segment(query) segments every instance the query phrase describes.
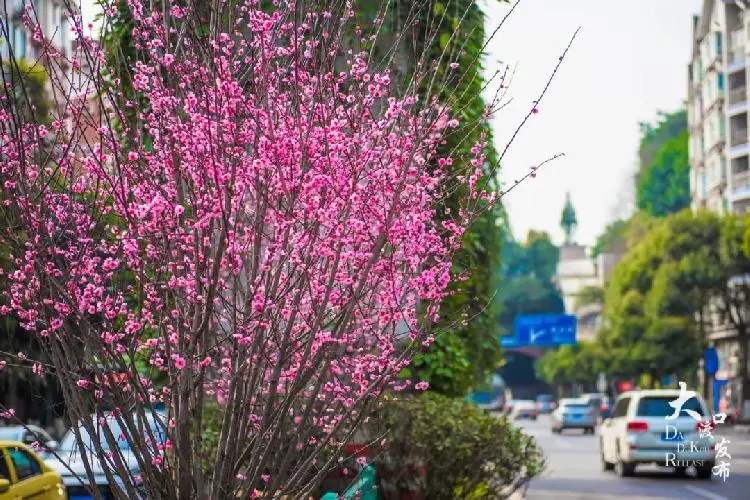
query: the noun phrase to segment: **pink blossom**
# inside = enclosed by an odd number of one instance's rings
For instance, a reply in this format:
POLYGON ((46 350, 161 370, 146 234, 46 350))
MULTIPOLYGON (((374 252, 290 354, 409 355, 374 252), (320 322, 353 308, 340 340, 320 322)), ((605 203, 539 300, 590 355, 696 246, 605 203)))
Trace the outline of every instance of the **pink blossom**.
POLYGON ((184 358, 177 354, 172 354, 171 358, 173 361, 175 366, 178 370, 182 370, 186 365, 186 362, 184 358))
POLYGON ((90 384, 89 380, 81 379, 77 381, 76 384, 79 388, 85 389, 89 388, 90 384))

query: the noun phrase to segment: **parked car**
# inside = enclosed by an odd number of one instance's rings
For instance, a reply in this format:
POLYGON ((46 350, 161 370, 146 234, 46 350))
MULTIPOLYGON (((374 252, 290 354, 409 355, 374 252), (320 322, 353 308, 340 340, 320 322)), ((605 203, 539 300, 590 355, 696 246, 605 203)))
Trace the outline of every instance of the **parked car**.
POLYGON ((33 446, 36 452, 44 459, 49 455, 49 450, 53 450, 57 448, 58 442, 51 437, 47 432, 40 427, 35 425, 28 425, 26 426, 14 426, 0 427, 0 440, 11 441, 19 441, 29 446, 33 446))
POLYGON ((701 436, 698 427, 699 423, 683 410, 692 410, 702 417, 709 416, 706 404, 699 395, 687 399, 682 406, 682 412, 673 420, 666 420, 676 410, 669 404, 682 394, 677 390, 640 390, 623 393, 616 401, 611 418, 604 419, 600 432, 600 453, 603 470, 615 469, 620 477, 633 476, 638 464, 653 463, 661 466, 674 467, 677 474, 682 474, 690 467, 695 467, 699 479, 711 479, 714 462, 714 440, 712 436, 701 436))
POLYGON ((538 413, 543 414, 551 413, 555 408, 555 397, 551 394, 539 394, 536 399, 536 404, 538 413))
POLYGON ((533 420, 536 420, 537 416, 537 410, 535 401, 531 400, 518 400, 514 402, 511 416, 514 420, 526 418, 533 420))
MULTIPOLYGON (((87 488, 89 481, 86 471, 83 458, 79 450, 74 429, 70 429, 61 440, 56 452, 59 458, 47 460, 48 465, 61 473, 69 498, 86 499, 93 498, 87 488)), ((106 437, 104 430, 97 415, 91 415, 92 421, 98 435, 92 437, 81 423, 78 429, 86 451, 86 460, 90 463, 94 473, 95 485, 100 492, 104 500, 115 499, 105 473, 105 467, 111 467, 109 463, 103 463, 98 460, 95 453, 94 444, 95 439, 106 452, 111 449, 106 437)), ((105 416, 104 423, 118 441, 118 448, 123 462, 128 468, 133 477, 138 476, 139 466, 135 453, 131 450, 127 441, 121 437, 129 435, 129 431, 121 428, 114 416, 105 416)), ((156 418, 149 413, 147 420, 152 433, 157 442, 162 443, 166 438, 165 428, 166 418, 162 416, 156 418)))
POLYGON ((28 446, 18 441, 0 440, 0 499, 26 499, 47 500, 63 499, 67 498, 61 475, 50 467, 28 446))
POLYGON ((596 409, 596 412, 598 416, 600 406, 603 400, 609 396, 603 393, 583 393, 579 398, 596 409))
POLYGON ((585 433, 594 433, 596 422, 595 413, 589 403, 581 399, 568 398, 560 400, 558 407, 552 413, 550 419, 552 433, 560 433, 566 429, 583 429, 585 433))

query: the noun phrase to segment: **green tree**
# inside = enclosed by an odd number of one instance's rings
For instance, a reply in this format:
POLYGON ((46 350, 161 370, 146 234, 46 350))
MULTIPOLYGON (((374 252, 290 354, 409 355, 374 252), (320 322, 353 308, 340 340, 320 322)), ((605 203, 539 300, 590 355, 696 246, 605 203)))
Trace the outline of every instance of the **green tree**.
POLYGON ((643 170, 653 163, 658 151, 661 149, 665 142, 678 136, 687 129, 687 117, 686 110, 679 110, 679 111, 668 113, 659 111, 657 114, 658 118, 655 124, 644 122, 639 123, 641 136, 638 153, 639 165, 639 174, 637 175, 636 184, 638 184, 638 178, 643 170))
POLYGON ((565 204, 562 211, 560 224, 565 233, 565 243, 567 244, 571 243, 572 235, 578 223, 575 210, 570 197, 570 193, 567 192, 565 204))
POLYGON ((626 238, 629 225, 629 220, 618 219, 616 221, 609 223, 598 237, 591 251, 592 259, 603 253, 613 251, 624 250, 627 241, 626 238))
POLYGON ((594 285, 590 285, 581 289, 578 293, 575 300, 574 307, 576 311, 580 308, 588 305, 597 304, 603 304, 605 295, 604 288, 594 285))
POLYGON ((633 376, 646 373, 653 380, 665 375, 675 374, 694 380, 695 368, 707 343, 706 336, 709 326, 709 305, 721 315, 743 339, 746 334, 743 311, 750 305, 750 289, 746 281, 737 277, 750 274, 750 259, 741 251, 747 224, 745 220, 730 215, 722 217, 708 212, 693 213, 687 209, 656 222, 639 242, 629 250, 615 269, 607 286, 604 318, 606 327, 600 332, 599 340, 610 359, 605 365, 610 372, 633 376))
POLYGON ((656 153, 652 162, 641 170, 637 186, 637 207, 653 216, 660 217, 689 207, 690 203, 688 144, 688 134, 686 128, 678 136, 666 140, 656 153))
POLYGON ((498 299, 502 307, 499 321, 503 334, 512 331, 514 318, 519 314, 538 313, 564 313, 564 304, 559 291, 553 281, 559 259, 559 249, 545 232, 529 231, 525 244, 520 244, 510 238, 504 243, 502 255, 503 284, 498 293, 498 299))
POLYGON ((574 345, 564 345, 557 349, 547 351, 544 356, 537 361, 536 369, 538 374, 542 379, 551 384, 591 383, 596 378, 603 367, 603 357, 599 345, 594 342, 582 341, 574 345))
MULTIPOLYGON (((500 286, 499 269, 503 234, 507 231, 507 220, 501 204, 487 208, 467 231, 461 248, 454 260, 454 272, 468 275, 468 279, 454 283, 452 293, 441 305, 441 319, 437 325, 438 341, 414 359, 415 377, 429 382, 433 390, 449 395, 464 395, 481 383, 499 366, 501 353, 497 329, 500 302, 495 294, 500 286)), ((428 60, 440 63, 434 67, 438 77, 447 77, 453 84, 440 89, 437 97, 442 102, 448 103, 461 118, 457 132, 447 137, 442 151, 453 153, 454 161, 448 175, 459 175, 470 163, 472 146, 484 136, 492 145, 491 132, 487 127, 476 127, 485 111, 485 104, 482 98, 483 80, 481 62, 485 36, 483 11, 472 0, 447 0, 443 2, 426 2, 419 12, 425 26, 437 25, 435 39, 439 41, 431 47, 428 60), (449 67, 452 57, 462 71, 457 72, 449 67)), ((438 212, 457 213, 469 193, 463 191, 453 191, 438 212)), ((491 145, 487 152, 486 173, 490 174, 489 166, 497 164, 497 154, 491 145)), ((499 190, 493 174, 483 189, 490 192, 499 190)), ((419 43, 425 41, 418 37, 416 55, 421 53, 419 43)))

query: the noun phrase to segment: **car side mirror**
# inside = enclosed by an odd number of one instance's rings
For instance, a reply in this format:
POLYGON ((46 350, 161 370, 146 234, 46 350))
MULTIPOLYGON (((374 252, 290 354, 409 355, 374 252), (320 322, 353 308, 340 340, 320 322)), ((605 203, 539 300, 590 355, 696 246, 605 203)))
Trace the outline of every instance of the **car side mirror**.
POLYGON ((10 482, 8 479, 0 478, 0 493, 4 493, 8 491, 10 488, 10 482))
POLYGON ((606 418, 602 421, 603 425, 608 426, 610 424, 611 418, 606 418))

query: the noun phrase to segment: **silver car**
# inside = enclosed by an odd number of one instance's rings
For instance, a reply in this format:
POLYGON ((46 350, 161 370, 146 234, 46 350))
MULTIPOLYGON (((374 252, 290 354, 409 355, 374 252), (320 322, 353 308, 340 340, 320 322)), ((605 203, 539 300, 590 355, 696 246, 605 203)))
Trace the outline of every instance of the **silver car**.
POLYGON ((551 394, 541 394, 537 396, 536 401, 537 409, 539 414, 544 414, 551 413, 555 408, 554 396, 551 394))
POLYGON ((579 399, 561 399, 556 410, 551 413, 551 429, 553 433, 559 433, 566 429, 583 429, 585 433, 594 433, 596 422, 596 416, 592 407, 586 401, 579 399))
POLYGON ((684 474, 688 468, 694 468, 699 479, 711 480, 715 459, 715 439, 711 432, 711 417, 704 400, 697 393, 686 397, 684 392, 668 389, 656 390, 640 390, 627 392, 619 396, 611 417, 603 422, 600 433, 600 451, 603 470, 615 470, 620 477, 633 476, 637 465, 650 463, 672 468, 679 474, 684 474), (671 406, 678 400, 681 406, 671 406))
MULTIPOLYGON (((95 454, 93 442, 98 441, 106 452, 111 449, 96 415, 92 415, 93 423, 97 432, 97 436, 90 436, 86 429, 81 425, 79 431, 86 450, 84 458, 79 449, 74 430, 70 429, 62 439, 56 451, 58 458, 45 460, 47 464, 62 475, 63 481, 66 487, 69 498, 92 498, 86 486, 89 482, 85 466, 85 460, 90 464, 94 474, 95 487, 105 500, 114 499, 113 488, 124 489, 121 485, 109 485, 105 472, 105 468, 113 470, 112 465, 108 463, 102 463, 95 454)), ((128 432, 121 428, 116 419, 108 416, 105 420, 105 424, 113 436, 117 437, 120 457, 132 476, 137 477, 139 470, 139 464, 135 454, 129 447, 128 442, 122 437, 128 432)), ((148 415, 147 420, 152 433, 158 442, 163 443, 166 437, 165 428, 166 419, 160 414, 157 419, 152 415, 148 415)))

